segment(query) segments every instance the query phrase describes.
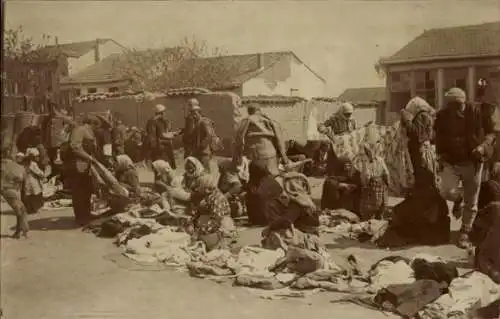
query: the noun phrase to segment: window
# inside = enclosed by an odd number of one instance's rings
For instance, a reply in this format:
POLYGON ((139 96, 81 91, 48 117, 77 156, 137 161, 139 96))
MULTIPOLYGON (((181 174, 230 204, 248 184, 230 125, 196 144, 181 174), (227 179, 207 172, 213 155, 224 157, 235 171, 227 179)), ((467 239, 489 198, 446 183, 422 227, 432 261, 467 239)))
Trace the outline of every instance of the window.
POLYGON ((466 89, 466 80, 464 79, 457 79, 455 82, 455 86, 465 91, 466 89))
POLYGON ((117 87, 110 87, 108 90, 108 92, 112 93, 114 92, 118 92, 119 90, 119 88, 117 87))
POLYGON ((81 89, 76 89, 75 88, 74 93, 76 96, 80 96, 81 94, 81 89))
POLYGON ((88 88, 88 91, 87 89, 88 94, 98 93, 97 92, 97 88, 88 88))

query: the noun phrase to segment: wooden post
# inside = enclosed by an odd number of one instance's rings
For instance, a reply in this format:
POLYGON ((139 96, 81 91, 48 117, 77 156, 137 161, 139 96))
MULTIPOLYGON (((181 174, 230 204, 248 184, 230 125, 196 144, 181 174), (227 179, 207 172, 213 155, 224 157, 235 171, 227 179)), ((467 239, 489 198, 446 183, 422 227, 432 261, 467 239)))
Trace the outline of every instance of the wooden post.
POLYGON ((436 91, 437 97, 437 105, 438 109, 441 109, 444 105, 444 69, 442 68, 438 68, 437 71, 437 83, 436 87, 437 93, 436 91))
POLYGON ((415 97, 417 93, 416 77, 415 72, 413 69, 410 73, 410 92, 411 98, 415 97))
POLYGON ((475 66, 469 66, 468 68, 467 81, 467 96, 469 101, 475 101, 476 96, 476 70, 475 66))
POLYGON ((389 68, 387 68, 385 72, 386 76, 386 102, 384 106, 383 115, 383 122, 384 124, 388 124, 389 115, 388 113, 392 111, 391 98, 391 85, 392 77, 391 72, 389 68))

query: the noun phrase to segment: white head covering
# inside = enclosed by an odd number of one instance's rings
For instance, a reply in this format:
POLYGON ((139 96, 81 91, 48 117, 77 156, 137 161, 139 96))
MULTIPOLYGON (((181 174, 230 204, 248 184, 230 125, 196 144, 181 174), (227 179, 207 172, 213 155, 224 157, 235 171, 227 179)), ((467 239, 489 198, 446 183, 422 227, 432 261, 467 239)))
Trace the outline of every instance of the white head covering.
POLYGON ((173 170, 168 162, 163 160, 157 160, 152 163, 153 170, 160 174, 164 173, 171 173, 173 170))
POLYGON ((155 111, 155 113, 159 113, 164 112, 166 108, 165 107, 165 106, 161 104, 157 104, 154 109, 155 111))
POLYGON ((25 154, 21 152, 18 152, 16 155, 17 158, 22 157, 20 158, 25 157, 25 154))
POLYGON ((341 104, 340 110, 342 114, 351 113, 351 115, 354 111, 354 107, 351 103, 345 102, 341 104))
POLYGON ((40 155, 40 153, 38 149, 36 148, 28 148, 26 151, 26 156, 33 156, 35 157, 40 155))
POLYGON ((193 164, 194 168, 195 166, 194 176, 200 176, 205 170, 203 164, 197 159, 194 157, 190 156, 185 159, 185 166, 189 163, 193 164))
POLYGON ((120 155, 119 154, 116 158, 116 169, 119 170, 126 170, 134 167, 133 162, 129 156, 124 154, 120 155))
POLYGON ((464 91, 462 89, 454 87, 455 88, 452 88, 446 92, 445 97, 452 101, 456 101, 464 103, 466 100, 466 95, 464 91))
POLYGON ((418 112, 424 111, 432 113, 435 113, 435 109, 431 106, 430 107, 429 103, 422 98, 417 96, 417 97, 412 98, 405 107, 405 110, 414 116, 416 116, 418 112))

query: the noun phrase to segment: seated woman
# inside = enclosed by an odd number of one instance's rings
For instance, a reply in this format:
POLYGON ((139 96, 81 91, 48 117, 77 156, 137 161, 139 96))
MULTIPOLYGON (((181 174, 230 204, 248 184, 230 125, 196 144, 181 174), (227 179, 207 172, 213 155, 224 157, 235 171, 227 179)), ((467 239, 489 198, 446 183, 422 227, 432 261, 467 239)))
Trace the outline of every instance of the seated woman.
POLYGON ((265 206, 267 202, 272 201, 281 196, 283 190, 269 171, 261 166, 257 165, 250 161, 249 170, 250 178, 247 187, 247 191, 245 197, 245 201, 249 223, 252 225, 261 226, 266 226, 268 223, 268 219, 265 212, 265 206))
POLYGON ((317 252, 320 250, 319 237, 319 215, 314 203, 310 195, 310 186, 307 179, 303 174, 297 173, 285 173, 283 176, 274 181, 274 189, 282 189, 281 196, 276 196, 264 203, 264 211, 269 221, 268 225, 262 233, 263 238, 262 243, 263 247, 269 249, 276 249, 281 248, 286 251, 291 246, 317 252))
POLYGON ((157 160, 152 163, 152 166, 155 178, 155 183, 154 190, 162 195, 162 199, 161 206, 173 215, 178 217, 187 215, 189 206, 190 194, 188 190, 184 189, 182 183, 183 183, 182 178, 176 176, 175 172, 167 161, 161 160, 157 160))
POLYGON ((207 174, 203 174, 191 185, 194 215, 192 229, 192 236, 194 240, 199 240, 205 243, 207 250, 229 248, 235 242, 236 230, 234 223, 230 215, 230 206, 227 199, 216 186, 213 176, 207 174))
POLYGON ((471 241, 475 247, 475 256, 474 267, 478 270, 490 276, 495 282, 500 284, 500 162, 496 162, 493 166, 490 173, 490 179, 482 183, 479 198, 478 208, 479 208, 478 214, 474 222, 470 236, 471 241))
POLYGON ((248 170, 249 162, 247 158, 243 157, 240 165, 235 165, 230 159, 219 164, 219 168, 220 176, 218 182, 218 189, 225 195, 229 202, 231 207, 231 217, 241 217, 245 212, 244 202, 243 199, 244 190, 249 179, 249 174, 248 170))
POLYGON ((136 201, 140 195, 140 185, 139 180, 138 173, 132 161, 129 156, 125 155, 118 155, 116 158, 116 162, 115 169, 114 173, 117 180, 128 192, 129 196, 126 198, 119 196, 114 196, 111 192, 109 202, 111 208, 113 212, 120 212, 124 211, 126 206, 136 201))
POLYGON ((436 184, 437 162, 431 143, 433 139, 434 121, 434 109, 423 99, 416 97, 411 100, 401 112, 401 120, 408 139, 408 149, 414 173, 414 184, 409 195, 400 203, 394 207, 392 217, 387 230, 377 244, 384 247, 394 247, 408 245, 439 245, 449 243, 450 235, 450 221, 447 203, 440 195, 436 184))
POLYGON ((336 162, 335 176, 328 176, 323 185, 321 201, 321 209, 346 209, 359 215, 359 200, 361 184, 361 179, 359 171, 354 168, 350 159, 346 157, 340 157, 336 162))

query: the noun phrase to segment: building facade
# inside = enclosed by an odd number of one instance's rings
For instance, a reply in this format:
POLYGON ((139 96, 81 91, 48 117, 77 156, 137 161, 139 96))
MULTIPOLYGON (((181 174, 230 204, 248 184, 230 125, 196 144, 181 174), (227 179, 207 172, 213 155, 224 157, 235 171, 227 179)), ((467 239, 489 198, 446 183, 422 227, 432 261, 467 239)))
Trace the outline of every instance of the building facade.
POLYGON ((478 25, 436 29, 426 31, 389 58, 380 60, 386 76, 387 106, 388 118, 397 118, 399 112, 412 97, 419 96, 425 99, 432 105, 439 109, 444 106, 444 94, 450 87, 460 87, 466 92, 469 100, 478 101, 487 98, 492 102, 499 103, 500 79, 500 22, 495 22, 478 25))

